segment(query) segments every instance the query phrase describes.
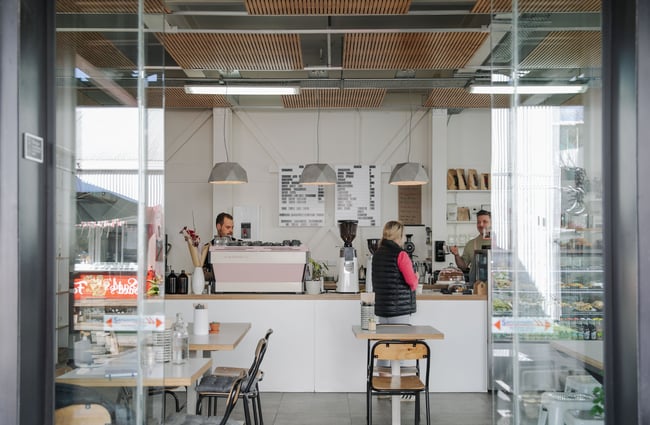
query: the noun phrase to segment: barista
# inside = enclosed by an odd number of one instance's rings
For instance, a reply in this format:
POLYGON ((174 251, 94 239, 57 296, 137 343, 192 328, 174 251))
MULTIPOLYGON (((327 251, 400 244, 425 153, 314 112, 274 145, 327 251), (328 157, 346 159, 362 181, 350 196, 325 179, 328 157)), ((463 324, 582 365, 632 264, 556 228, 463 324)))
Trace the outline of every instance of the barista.
MULTIPOLYGON (((216 217, 215 224, 217 232, 217 237, 228 237, 232 239, 234 225, 233 224, 233 216, 227 213, 223 212, 216 217)), ((214 239, 212 243, 214 245, 214 239)))
POLYGON ((479 233, 477 237, 468 241, 464 248, 462 256, 459 253, 458 247, 454 245, 450 248, 450 252, 454 255, 454 259, 457 266, 459 268, 464 272, 469 272, 469 283, 473 283, 475 280, 475 271, 473 267, 474 253, 477 250, 483 249, 485 247, 491 247, 491 212, 484 210, 477 211, 477 222, 476 226, 479 233))
MULTIPOLYGON (((233 224, 233 216, 225 212, 219 213, 216 218, 215 223, 217 233, 214 239, 210 243, 211 245, 215 245, 217 238, 226 237, 232 239, 234 225, 233 224)), ((214 281, 214 276, 212 266, 210 260, 210 256, 207 255, 203 267, 205 280, 211 283, 214 281)))

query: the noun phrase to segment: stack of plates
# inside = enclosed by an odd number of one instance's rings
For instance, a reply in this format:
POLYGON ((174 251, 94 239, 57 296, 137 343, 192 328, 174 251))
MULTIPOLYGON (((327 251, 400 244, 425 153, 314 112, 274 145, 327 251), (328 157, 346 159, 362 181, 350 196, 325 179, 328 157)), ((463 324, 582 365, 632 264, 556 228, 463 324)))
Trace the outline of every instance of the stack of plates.
POLYGON ((172 330, 167 330, 163 331, 154 331, 152 334, 152 340, 154 349, 155 357, 155 361, 159 363, 167 362, 171 361, 172 353, 171 345, 172 335, 172 330))

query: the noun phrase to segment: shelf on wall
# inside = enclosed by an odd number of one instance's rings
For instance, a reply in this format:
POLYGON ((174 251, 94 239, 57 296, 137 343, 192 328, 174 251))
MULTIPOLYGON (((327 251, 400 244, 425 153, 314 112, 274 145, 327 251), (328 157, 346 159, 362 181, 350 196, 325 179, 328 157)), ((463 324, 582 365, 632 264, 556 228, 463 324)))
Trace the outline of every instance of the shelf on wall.
POLYGON ((488 190, 447 190, 448 193, 489 193, 492 191, 488 190))

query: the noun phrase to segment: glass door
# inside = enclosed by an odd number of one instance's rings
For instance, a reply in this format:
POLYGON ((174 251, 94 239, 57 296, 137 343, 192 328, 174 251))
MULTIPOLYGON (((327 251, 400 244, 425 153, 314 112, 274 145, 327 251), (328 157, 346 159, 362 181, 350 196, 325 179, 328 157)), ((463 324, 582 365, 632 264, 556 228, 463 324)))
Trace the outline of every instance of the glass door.
POLYGON ((600 9, 591 4, 563 2, 534 7, 530 2, 516 2, 493 9, 492 38, 497 48, 491 58, 491 82, 493 102, 506 96, 509 108, 492 108, 492 199, 493 245, 489 281, 490 299, 491 381, 494 397, 493 422, 499 424, 575 423, 567 416, 586 417, 594 402, 594 390, 601 387, 603 376, 602 318, 605 300, 603 296, 602 239, 601 72, 600 9))
POLYGON ((167 344, 163 297, 165 267, 163 202, 164 142, 163 90, 164 76, 164 55, 159 43, 152 43, 155 28, 163 28, 163 6, 143 1, 101 2, 70 2, 56 1, 56 61, 57 193, 57 348, 56 403, 58 407, 77 404, 79 400, 94 400, 114 418, 126 418, 133 423, 160 423, 164 414, 163 393, 167 344))

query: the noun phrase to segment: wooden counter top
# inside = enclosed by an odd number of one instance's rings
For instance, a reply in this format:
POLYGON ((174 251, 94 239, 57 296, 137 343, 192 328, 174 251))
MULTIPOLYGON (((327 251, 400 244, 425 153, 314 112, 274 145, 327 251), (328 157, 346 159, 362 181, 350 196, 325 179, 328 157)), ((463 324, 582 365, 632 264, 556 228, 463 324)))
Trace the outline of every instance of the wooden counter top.
MULTIPOLYGON (((214 294, 192 295, 165 295, 165 299, 174 300, 225 300, 229 299, 236 300, 320 300, 360 300, 360 294, 350 294, 331 292, 315 295, 305 294, 275 293, 230 293, 214 294)), ((424 301, 434 300, 439 301, 466 301, 470 300, 475 301, 487 301, 487 295, 448 295, 437 293, 427 293, 425 290, 425 294, 417 295, 417 300, 424 301)))

